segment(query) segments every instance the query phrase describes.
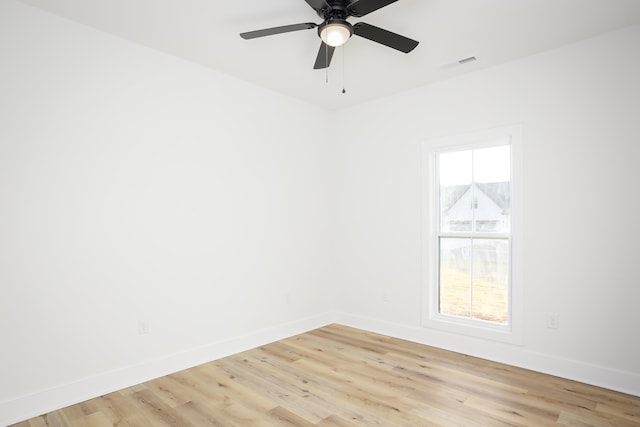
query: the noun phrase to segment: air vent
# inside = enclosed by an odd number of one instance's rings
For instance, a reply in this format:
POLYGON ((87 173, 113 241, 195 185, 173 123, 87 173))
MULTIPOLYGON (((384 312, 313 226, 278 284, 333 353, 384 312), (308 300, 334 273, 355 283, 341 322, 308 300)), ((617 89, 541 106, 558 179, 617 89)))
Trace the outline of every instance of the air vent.
POLYGON ((470 63, 475 61, 478 59, 474 56, 470 56, 465 58, 455 61, 441 65, 441 68, 446 69, 470 63))

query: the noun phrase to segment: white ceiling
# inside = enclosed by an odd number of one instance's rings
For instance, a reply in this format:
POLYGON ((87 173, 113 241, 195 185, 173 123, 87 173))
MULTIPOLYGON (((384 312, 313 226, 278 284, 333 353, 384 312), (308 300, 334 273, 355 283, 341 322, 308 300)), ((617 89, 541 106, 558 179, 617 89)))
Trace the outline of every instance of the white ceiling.
POLYGON ((250 40, 242 40, 238 33, 276 26, 321 20, 304 0, 66 0, 19 0, 112 34, 203 65, 325 108, 334 110, 543 51, 640 22, 640 0, 401 0, 359 19, 350 18, 350 22, 366 22, 420 41, 420 45, 409 55, 358 37, 353 37, 342 51, 337 49, 330 69, 328 85, 325 71, 312 69, 320 42, 316 30, 301 31, 250 40), (477 61, 447 69, 440 66, 470 56, 477 56, 477 61), (347 93, 342 95, 343 70, 347 93))

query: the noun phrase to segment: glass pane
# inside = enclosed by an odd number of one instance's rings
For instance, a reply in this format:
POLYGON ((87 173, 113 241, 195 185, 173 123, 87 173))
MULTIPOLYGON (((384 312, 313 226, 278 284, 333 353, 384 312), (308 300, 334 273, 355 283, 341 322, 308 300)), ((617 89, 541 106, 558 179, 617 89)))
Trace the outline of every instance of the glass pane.
POLYGON ((472 182, 472 150, 449 153, 443 153, 439 155, 439 174, 440 230, 443 232, 462 231, 471 231, 473 218, 471 186, 472 182))
POLYGON ((473 239, 473 246, 473 318, 505 324, 508 323, 509 306, 509 242, 505 239, 473 239))
POLYGON ((473 218, 476 232, 493 232, 506 233, 510 232, 511 198, 510 145, 473 150, 473 218))
POLYGON ((439 312, 444 314, 467 317, 471 317, 471 239, 445 238, 440 238, 440 256, 439 289, 440 296, 439 307, 439 312))

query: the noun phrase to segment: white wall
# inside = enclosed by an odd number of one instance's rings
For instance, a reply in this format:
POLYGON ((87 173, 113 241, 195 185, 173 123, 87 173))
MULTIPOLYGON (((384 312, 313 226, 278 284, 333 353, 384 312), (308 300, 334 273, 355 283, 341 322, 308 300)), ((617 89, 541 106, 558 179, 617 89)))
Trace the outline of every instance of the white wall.
POLYGON ((640 395, 640 341, 637 330, 640 289, 637 271, 640 207, 637 186, 640 181, 640 26, 635 27, 342 111, 351 123, 370 123, 343 129, 343 140, 335 147, 336 166, 334 189, 336 201, 335 246, 336 284, 343 290, 337 304, 338 320, 345 323, 616 388, 640 395), (525 346, 518 347, 444 334, 420 327, 421 301, 420 143, 428 139, 520 123, 524 130, 524 180, 525 346), (545 327, 547 313, 559 313, 560 329, 552 330, 545 327))
POLYGON ((0 424, 61 404, 154 375, 329 322, 330 300, 327 146, 312 131, 323 111, 232 78, 113 37, 9 0, 0 1, 0 424), (138 335, 138 320, 149 320, 150 335, 138 335))

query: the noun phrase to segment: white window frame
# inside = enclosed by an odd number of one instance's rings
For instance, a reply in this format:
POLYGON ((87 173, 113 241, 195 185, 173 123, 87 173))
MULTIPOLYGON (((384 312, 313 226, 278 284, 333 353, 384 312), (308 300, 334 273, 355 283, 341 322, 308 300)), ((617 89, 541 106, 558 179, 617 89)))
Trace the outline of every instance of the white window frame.
POLYGON ((422 326, 446 332, 466 335, 478 338, 519 345, 524 345, 523 329, 524 313, 523 239, 523 181, 522 126, 516 125, 433 139, 426 141, 422 144, 422 312, 422 326), (438 234, 439 219, 437 179, 437 154, 447 152, 496 146, 507 140, 511 143, 511 203, 510 264, 509 321, 506 325, 439 314, 439 282, 438 271, 439 267, 438 234))

